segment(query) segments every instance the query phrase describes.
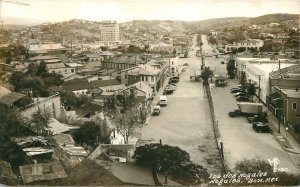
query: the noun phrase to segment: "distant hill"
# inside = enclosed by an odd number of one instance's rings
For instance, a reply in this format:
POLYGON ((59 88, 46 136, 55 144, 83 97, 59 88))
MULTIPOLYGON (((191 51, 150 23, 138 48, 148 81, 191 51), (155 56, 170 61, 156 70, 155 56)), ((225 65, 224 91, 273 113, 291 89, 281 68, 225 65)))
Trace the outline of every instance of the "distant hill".
POLYGON ((3 17, 2 18, 3 22, 4 20, 4 24, 11 25, 16 25, 31 26, 43 23, 44 22, 45 22, 44 20, 34 19, 23 18, 17 17, 12 17, 5 16, 3 17))
POLYGON ((203 30, 209 30, 213 29, 215 30, 222 29, 226 27, 238 27, 244 25, 250 26, 251 25, 262 25, 271 23, 276 22, 274 23, 284 24, 295 27, 299 27, 299 14, 270 14, 252 18, 248 17, 238 17, 216 18, 198 21, 180 21, 158 20, 149 21, 145 20, 136 20, 129 22, 124 23, 120 24, 130 25, 131 28, 138 28, 144 30, 144 29, 155 28, 158 30, 163 30, 168 31, 185 29, 190 28, 198 29, 203 30))
POLYGON ((286 25, 295 27, 299 27, 299 15, 297 14, 267 14, 269 15, 265 15, 257 17, 252 18, 246 17, 237 17, 221 18, 211 19, 195 22, 193 23, 197 28, 202 29, 221 29, 225 27, 238 27, 242 25, 249 25, 247 26, 254 25, 262 25, 272 23, 286 24, 286 25))

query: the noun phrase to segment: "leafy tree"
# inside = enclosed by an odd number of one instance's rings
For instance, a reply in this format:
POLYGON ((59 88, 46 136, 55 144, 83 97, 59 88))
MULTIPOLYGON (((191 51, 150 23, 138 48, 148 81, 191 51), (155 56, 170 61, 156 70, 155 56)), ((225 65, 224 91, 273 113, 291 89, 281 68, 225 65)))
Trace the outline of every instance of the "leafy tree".
POLYGON ((43 80, 46 86, 53 85, 59 86, 63 84, 63 82, 64 82, 62 78, 63 78, 63 76, 59 74, 55 73, 45 73, 43 76, 43 80))
POLYGON ((100 141, 101 137, 101 130, 99 125, 97 125, 93 122, 87 122, 79 128, 74 134, 74 140, 82 145, 85 144, 89 145, 94 146, 100 141))
POLYGON ((231 79, 235 78, 236 73, 235 60, 229 60, 227 64, 227 72, 228 74, 231 79))
POLYGON ((25 106, 33 102, 33 101, 30 97, 26 96, 27 97, 24 97, 15 102, 16 107, 20 108, 25 106))
POLYGON ((45 113, 43 114, 39 109, 37 112, 33 114, 30 123, 30 127, 33 131, 39 135, 43 136, 47 136, 50 135, 48 129, 48 124, 50 117, 50 115, 45 113))
POLYGON ((246 90, 247 85, 246 74, 247 73, 243 72, 241 73, 240 84, 242 85, 242 89, 245 90, 246 90))
POLYGON ((208 40, 208 42, 212 44, 213 45, 217 44, 217 41, 215 37, 211 36, 210 36, 208 40))
POLYGON ((134 90, 130 90, 130 93, 124 92, 123 91, 123 95, 117 95, 109 98, 105 100, 104 105, 104 110, 106 114, 110 119, 122 135, 125 143, 128 143, 128 139, 130 135, 132 135, 135 131, 135 129, 144 126, 146 121, 147 115, 147 111, 146 106, 144 103, 140 103, 135 95, 134 90))
POLYGON ((35 76, 37 74, 38 68, 39 66, 35 63, 31 63, 28 65, 28 69, 27 74, 31 76, 35 76))
POLYGON ((282 44, 278 43, 279 42, 274 42, 271 40, 265 40, 263 45, 260 49, 260 51, 265 52, 279 52, 281 49, 282 48, 282 44))
POLYGON ((211 68, 209 67, 204 67, 204 70, 202 71, 200 76, 203 80, 205 85, 208 85, 208 79, 213 75, 213 71, 209 69, 211 68))
POLYGON ((257 89, 255 85, 256 84, 250 83, 247 88, 247 94, 251 97, 253 97, 256 93, 256 89, 257 89))
POLYGON ((203 182, 208 178, 208 174, 206 169, 201 166, 194 163, 190 161, 190 157, 188 153, 180 149, 180 148, 167 145, 155 144, 145 144, 147 145, 140 146, 136 148, 134 156, 137 164, 145 166, 151 168, 153 168, 160 172, 166 173, 172 177, 175 180, 185 185, 192 185, 199 184, 203 182))
POLYGON ((22 89, 22 84, 24 79, 26 76, 23 72, 17 71, 18 72, 14 72, 11 76, 9 80, 10 84, 14 86, 15 90, 18 91, 21 87, 22 89))
POLYGON ((43 62, 41 62, 38 67, 36 75, 38 76, 42 76, 47 73, 46 66, 47 65, 43 62))

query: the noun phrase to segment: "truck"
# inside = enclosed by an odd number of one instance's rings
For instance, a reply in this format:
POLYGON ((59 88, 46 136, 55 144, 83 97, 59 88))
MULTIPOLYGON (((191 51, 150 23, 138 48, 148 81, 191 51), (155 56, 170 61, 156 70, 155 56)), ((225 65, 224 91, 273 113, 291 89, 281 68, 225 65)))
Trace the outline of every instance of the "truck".
POLYGON ((245 117, 254 116, 255 114, 262 113, 263 105, 260 103, 259 103, 242 102, 237 104, 238 108, 233 111, 229 112, 229 116, 232 117, 247 116, 245 117))

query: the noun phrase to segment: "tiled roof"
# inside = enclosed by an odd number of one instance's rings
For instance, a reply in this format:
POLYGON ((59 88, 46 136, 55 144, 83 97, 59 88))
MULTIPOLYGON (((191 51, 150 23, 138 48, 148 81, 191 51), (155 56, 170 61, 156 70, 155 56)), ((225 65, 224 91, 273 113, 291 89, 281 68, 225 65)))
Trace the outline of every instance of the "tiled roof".
POLYGON ((118 80, 114 79, 110 80, 101 80, 91 81, 90 84, 92 88, 96 88, 108 86, 119 85, 120 83, 118 80))
POLYGON ((107 62, 116 63, 133 64, 137 64, 144 63, 145 61, 145 60, 142 56, 134 54, 122 54, 124 55, 114 57, 107 60, 107 62))
POLYGON ((62 84, 62 89, 65 90, 71 91, 80 90, 89 89, 90 87, 89 83, 87 79, 75 79, 68 81, 64 82, 63 86, 62 84))
POLYGON ((57 63, 52 63, 46 64, 46 67, 49 69, 55 69, 64 68, 67 66, 61 62, 57 63))

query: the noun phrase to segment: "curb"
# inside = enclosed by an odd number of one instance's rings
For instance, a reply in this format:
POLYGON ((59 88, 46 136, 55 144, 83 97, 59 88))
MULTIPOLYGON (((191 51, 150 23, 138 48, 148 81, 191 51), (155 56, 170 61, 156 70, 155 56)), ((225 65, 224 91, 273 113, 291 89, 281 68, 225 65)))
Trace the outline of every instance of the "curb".
POLYGON ((284 150, 290 153, 296 154, 300 154, 300 152, 294 151, 294 149, 285 148, 283 144, 281 144, 281 140, 280 142, 273 133, 272 134, 275 139, 280 145, 284 150))

